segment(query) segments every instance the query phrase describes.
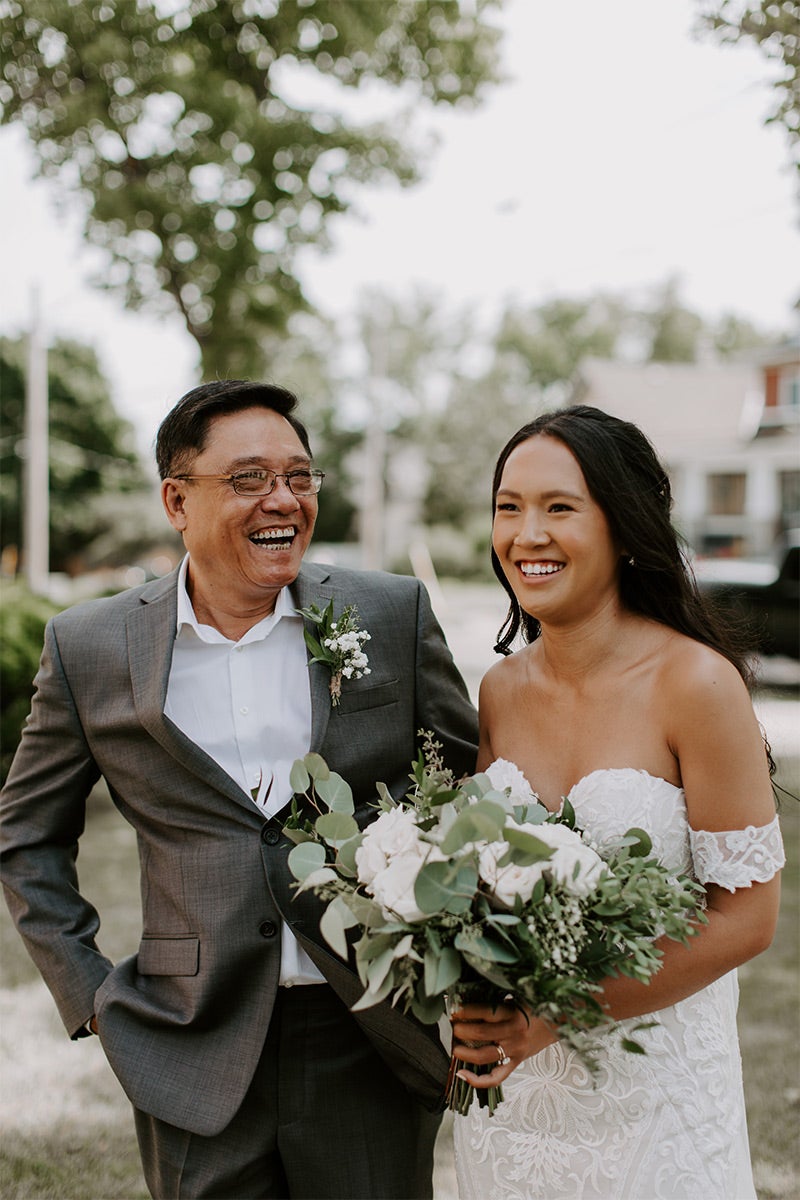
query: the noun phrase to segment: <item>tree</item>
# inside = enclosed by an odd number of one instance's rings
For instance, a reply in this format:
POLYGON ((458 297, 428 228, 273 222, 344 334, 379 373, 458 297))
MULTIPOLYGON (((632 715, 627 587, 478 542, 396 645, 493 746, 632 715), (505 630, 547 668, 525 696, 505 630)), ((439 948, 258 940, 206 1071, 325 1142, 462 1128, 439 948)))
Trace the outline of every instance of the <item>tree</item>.
POLYGON ((314 535, 316 542, 343 542, 356 538, 356 486, 350 470, 351 455, 363 439, 360 429, 349 427, 343 422, 340 403, 340 343, 335 323, 317 314, 301 312, 292 316, 283 335, 271 334, 263 344, 268 377, 293 391, 300 400, 299 414, 307 428, 316 466, 326 472, 314 535))
MULTIPOLYGON (((755 42, 766 56, 783 67, 783 73, 773 84, 777 94, 776 106, 767 121, 780 123, 787 132, 791 146, 797 151, 800 147, 800 4, 790 0, 762 0, 756 4, 749 4, 741 0, 700 0, 700 27, 709 30, 723 43, 755 42)), ((796 157, 796 164, 800 170, 800 157, 796 157)))
POLYGON ((394 179, 405 185, 416 180, 419 154, 408 133, 409 120, 368 124, 349 122, 339 112, 347 90, 368 84, 396 90, 409 104, 476 103, 484 84, 496 78, 498 32, 482 16, 503 0, 474 0, 469 11, 457 1, 369 0, 99 0, 92 4, 59 0, 5 0, 1 40, 0 120, 22 121, 37 151, 40 172, 86 200, 86 238, 108 252, 111 265, 104 282, 134 309, 178 309, 201 350, 205 376, 260 374, 259 338, 284 324, 305 302, 293 268, 299 247, 326 243, 331 218, 350 209, 356 185, 394 179))
MULTIPOLYGON (((114 532, 116 554, 112 561, 122 562, 131 544, 117 531, 115 517, 109 510, 109 498, 124 494, 133 523, 129 537, 136 543, 144 534, 143 504, 154 492, 144 473, 135 450, 132 427, 112 407, 108 388, 92 348, 70 341, 57 341, 48 355, 50 439, 50 568, 55 571, 72 571, 90 555, 93 542, 114 532)), ((3 399, 3 423, 0 444, 0 499, 3 503, 0 539, 3 549, 22 546, 22 483, 24 464, 25 383, 25 341, 2 338, 0 342, 0 393, 3 399)))

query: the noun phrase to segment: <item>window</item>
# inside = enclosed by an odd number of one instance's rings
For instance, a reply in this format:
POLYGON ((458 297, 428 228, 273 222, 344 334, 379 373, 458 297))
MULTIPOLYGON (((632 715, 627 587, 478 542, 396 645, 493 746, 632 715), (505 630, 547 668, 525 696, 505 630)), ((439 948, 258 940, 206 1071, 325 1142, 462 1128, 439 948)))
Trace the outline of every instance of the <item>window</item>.
POLYGON ((800 410, 800 370, 792 369, 781 375, 779 382, 779 405, 783 408, 790 408, 796 411, 800 410))
POLYGON ((709 514, 718 516, 741 515, 745 513, 746 481, 746 473, 722 473, 709 475, 707 479, 707 505, 709 514))
POLYGON ((780 506, 780 522, 783 529, 790 528, 800 522, 800 470, 786 470, 779 472, 780 506))

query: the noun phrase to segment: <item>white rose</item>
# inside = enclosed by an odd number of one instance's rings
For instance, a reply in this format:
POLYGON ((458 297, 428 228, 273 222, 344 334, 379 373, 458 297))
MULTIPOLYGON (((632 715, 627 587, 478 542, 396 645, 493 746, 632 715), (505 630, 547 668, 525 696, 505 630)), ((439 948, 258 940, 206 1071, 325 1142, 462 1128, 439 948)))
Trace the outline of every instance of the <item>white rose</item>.
POLYGON ((556 850, 548 865, 553 879, 563 885, 570 894, 580 897, 585 897, 593 891, 605 869, 605 864, 593 849, 582 842, 572 846, 564 846, 556 850))
POLYGON ((378 903, 382 906, 384 917, 389 920, 395 917, 411 922, 425 919, 427 915, 420 910, 416 902, 414 890, 417 877, 426 860, 426 854, 411 853, 395 856, 386 868, 377 875, 367 890, 371 892, 378 903))
MULTIPOLYGON (((489 886, 498 902, 505 907, 512 908, 518 895, 524 903, 528 901, 537 882, 543 876, 549 865, 548 859, 522 867, 513 863, 499 868, 498 863, 507 854, 508 846, 506 842, 494 842, 483 847, 479 854, 479 876, 489 886)), ((539 827, 528 825, 515 827, 533 831, 539 827)))
POLYGON ((522 826, 552 848, 554 852, 547 866, 551 878, 563 886, 573 895, 584 897, 593 890, 605 868, 605 863, 591 847, 586 844, 579 833, 562 824, 543 824, 522 826))
POLYGON ((378 873, 386 869, 392 857, 406 852, 419 845, 419 831, 414 820, 413 810, 397 807, 383 813, 367 827, 355 857, 358 878, 361 883, 370 884, 378 873))
POLYGON ((513 763, 499 757, 491 763, 484 772, 488 777, 494 789, 500 791, 508 790, 510 803, 514 806, 534 804, 538 801, 538 797, 531 787, 521 770, 513 763))

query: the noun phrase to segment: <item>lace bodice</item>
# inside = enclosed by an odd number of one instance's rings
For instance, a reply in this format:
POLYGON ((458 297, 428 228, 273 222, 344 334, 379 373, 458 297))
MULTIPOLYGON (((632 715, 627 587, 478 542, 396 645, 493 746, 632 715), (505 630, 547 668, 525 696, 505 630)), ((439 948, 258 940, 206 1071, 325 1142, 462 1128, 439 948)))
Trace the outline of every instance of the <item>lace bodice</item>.
MULTIPOLYGON (((476 1104, 454 1124, 460 1200, 698 1200, 755 1200, 749 1156, 736 1024, 738 988, 734 971, 689 998, 645 1018, 656 1025, 634 1035, 647 1048, 644 1056, 624 1051, 618 1031, 597 1035, 599 1071, 593 1076, 579 1057, 559 1043, 526 1060, 503 1084, 505 1100, 490 1120, 476 1104)), ((716 833, 691 830, 683 791, 669 782, 632 768, 596 770, 579 781, 569 794, 579 825, 600 845, 635 825, 648 831, 655 856, 670 869, 733 890, 770 878, 784 863, 777 819, 765 827, 716 833)), ((631 1030, 639 1021, 622 1022, 623 1031, 631 1030)))
POLYGON ((653 853, 661 863, 679 873, 689 874, 703 884, 714 883, 730 891, 771 879, 784 864, 785 858, 777 815, 767 826, 720 832, 697 831, 690 827, 683 790, 665 780, 635 768, 599 769, 584 777, 571 789, 569 795, 579 825, 591 832, 592 837, 601 844, 635 826, 646 829, 653 842, 653 853))

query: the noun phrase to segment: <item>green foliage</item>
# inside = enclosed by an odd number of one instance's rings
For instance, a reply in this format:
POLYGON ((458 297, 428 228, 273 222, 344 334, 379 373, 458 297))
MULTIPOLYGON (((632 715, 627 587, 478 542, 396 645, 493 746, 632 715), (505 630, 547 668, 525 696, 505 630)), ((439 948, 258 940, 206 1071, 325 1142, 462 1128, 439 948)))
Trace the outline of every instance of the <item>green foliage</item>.
POLYGON ((347 91, 368 85, 398 90, 408 104, 476 103, 483 85, 496 77, 498 32, 483 17, 502 0, 477 0, 470 14, 457 1, 366 3, 361 0, 193 0, 165 6, 154 0, 108 0, 94 5, 61 0, 6 0, 0 47, 4 64, 0 90, 3 122, 22 121, 37 151, 41 173, 82 194, 87 204, 86 238, 107 251, 112 264, 103 281, 135 309, 178 309, 201 349, 205 377, 261 374, 264 365, 258 345, 261 336, 284 327, 288 316, 305 304, 294 270, 295 253, 306 244, 325 243, 331 218, 350 209, 353 185, 392 180, 408 185, 416 180, 418 153, 407 132, 407 114, 393 122, 354 123, 341 116, 347 91))
POLYGON ((0 696, 0 782, 5 780, 20 738, 23 725, 30 710, 34 679, 42 650, 44 628, 48 619, 58 611, 57 607, 41 597, 32 595, 25 587, 17 583, 3 585, 2 605, 0 605, 0 676, 2 680, 2 692, 0 696))
POLYGON ((796 156, 800 143, 800 4, 792 0, 762 0, 756 4, 743 3, 738 0, 701 0, 699 7, 701 27, 710 31, 723 43, 751 42, 756 44, 770 60, 780 65, 784 70, 772 84, 777 94, 776 106, 767 120, 782 125, 796 154, 795 163, 800 170, 800 158, 796 156))
MULTIPOLYGON (((94 540, 114 533, 114 519, 105 503, 110 495, 125 495, 134 508, 133 494, 151 491, 138 459, 131 425, 116 413, 93 349, 72 341, 58 340, 48 354, 50 464, 50 568, 55 571, 67 571, 75 561, 81 561, 94 540)), ((24 436, 25 410, 25 341, 0 338, 0 395, 2 399, 2 439, 0 443, 0 498, 2 505, 1 546, 22 545, 22 496, 24 461, 19 452, 24 436)))

